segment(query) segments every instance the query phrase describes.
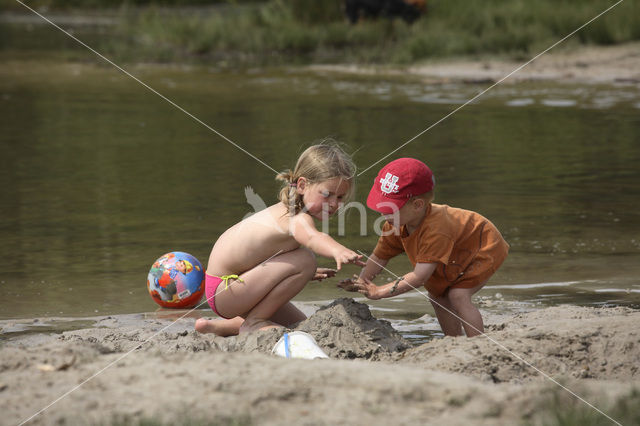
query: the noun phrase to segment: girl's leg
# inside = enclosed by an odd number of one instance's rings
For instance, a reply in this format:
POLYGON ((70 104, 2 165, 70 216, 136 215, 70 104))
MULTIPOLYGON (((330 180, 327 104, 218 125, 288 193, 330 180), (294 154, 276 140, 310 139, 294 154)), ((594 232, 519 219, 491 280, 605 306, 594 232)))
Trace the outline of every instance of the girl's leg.
POLYGON ((306 315, 297 308, 290 302, 288 302, 279 309, 270 319, 271 321, 284 326, 288 327, 307 319, 306 315))
MULTIPOLYGON (((240 328, 244 322, 244 318, 240 316, 230 319, 224 319, 208 320, 204 318, 198 319, 195 324, 196 331, 203 333, 213 333, 219 336, 225 337, 239 334, 240 328)), ((306 319, 306 316, 289 301, 277 311, 269 320, 273 322, 287 327, 306 319)))
POLYGON ((272 316, 277 320, 295 322, 296 319, 304 319, 304 315, 291 305, 285 307, 290 300, 301 291, 306 284, 314 275, 316 268, 315 255, 303 247, 295 250, 281 254, 257 266, 241 275, 242 281, 233 281, 226 291, 222 286, 218 288, 216 296, 216 307, 221 314, 228 317, 233 315, 243 317, 244 321, 240 327, 238 332, 245 332, 281 326, 271 320, 272 316))
POLYGON ((485 282, 473 288, 450 288, 447 295, 451 304, 462 320, 462 325, 467 336, 468 337, 476 336, 484 333, 484 329, 483 320, 480 312, 476 306, 471 301, 472 295, 485 285, 485 282))
POLYGON ((457 312, 451 304, 448 297, 448 293, 446 293, 442 296, 438 297, 433 297, 430 293, 429 295, 432 306, 433 306, 439 323, 445 336, 462 336, 463 334, 460 320, 457 317, 457 312))

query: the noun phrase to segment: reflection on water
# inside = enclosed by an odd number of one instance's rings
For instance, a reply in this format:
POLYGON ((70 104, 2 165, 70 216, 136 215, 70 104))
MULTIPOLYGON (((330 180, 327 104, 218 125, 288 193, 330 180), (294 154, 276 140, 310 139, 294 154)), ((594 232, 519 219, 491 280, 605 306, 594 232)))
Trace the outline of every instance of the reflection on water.
POLYGON ((31 335, 53 334, 57 334, 73 330, 89 328, 95 325, 95 321, 90 319, 77 320, 63 319, 53 319, 41 322, 38 318, 27 322, 0 322, 0 342, 12 339, 13 338, 31 335))
MULTIPOLYGON (((0 234, 2 265, 0 318, 47 316, 80 316, 152 311, 157 308, 148 296, 144 281, 151 263, 162 253, 175 250, 190 252, 204 262, 218 234, 251 211, 243 192, 248 184, 267 202, 275 202, 278 188, 273 172, 128 78, 107 67, 15 60, 0 64, 0 180, 2 191, 0 234)), ((620 304, 640 307, 640 212, 640 143, 639 86, 558 86, 548 83, 522 83, 500 86, 420 137, 395 155, 420 157, 434 169, 438 183, 436 201, 481 212, 496 224, 512 247, 510 258, 478 297, 493 297, 498 290, 505 299, 534 304, 620 304)), ((133 73, 278 171, 293 166, 304 145, 329 135, 350 144, 361 171, 485 88, 474 85, 427 85, 418 80, 344 76, 280 69, 225 73, 205 68, 169 67, 134 67, 133 73)), ((406 324, 433 311, 420 295, 372 303, 387 310, 382 315, 406 324)), ((360 237, 357 211, 348 213, 346 235, 335 237, 350 247, 369 254, 377 241, 372 226, 378 215, 367 213, 368 236, 360 237)), ((346 295, 328 281, 309 285, 297 299, 303 301, 328 300, 346 295)), ((357 184, 356 199, 362 203, 380 164, 363 174, 357 184)), ((411 267, 406 257, 389 263, 389 269, 400 275, 411 267)), ((348 265, 345 276, 357 271, 348 265)))

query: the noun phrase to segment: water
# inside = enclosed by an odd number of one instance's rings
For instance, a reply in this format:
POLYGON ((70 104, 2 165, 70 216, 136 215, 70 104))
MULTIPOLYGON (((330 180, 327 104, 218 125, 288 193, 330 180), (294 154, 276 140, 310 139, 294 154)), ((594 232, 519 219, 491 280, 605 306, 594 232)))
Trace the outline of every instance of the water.
MULTIPOLYGON (((73 317, 154 311, 157 307, 146 293, 146 274, 154 259, 171 250, 187 251, 205 262, 217 236, 251 210, 243 191, 249 185, 268 203, 275 203, 278 187, 272 171, 111 67, 20 56, 0 62, 0 192, 0 255, 2 259, 0 318, 73 317)), ((640 306, 640 85, 558 85, 535 82, 501 85, 393 155, 422 158, 436 172, 437 202, 478 211, 494 222, 511 245, 510 258, 478 296, 484 309, 501 312, 520 307, 567 303, 593 306, 610 305, 640 306)), ((428 86, 416 78, 357 77, 285 68, 229 72, 210 67, 130 67, 131 72, 276 170, 292 167, 305 145, 329 135, 349 144, 361 171, 484 89, 482 85, 445 84, 428 86)), ((389 319, 408 336, 417 339, 440 332, 425 298, 415 292, 371 304, 375 314, 389 319)), ((337 235, 335 222, 331 234, 347 246, 370 254, 377 238, 372 230, 377 214, 367 213, 367 236, 360 236, 357 212, 348 213, 346 235, 337 235)), ((332 280, 310 284, 296 300, 317 304, 347 295, 332 280)), ((363 174, 357 184, 356 201, 364 202, 373 177, 384 161, 363 174)), ((407 258, 392 259, 388 268, 399 275, 411 269, 407 258)), ((342 278, 358 271, 348 265, 342 278)), ((387 272, 379 278, 380 282, 393 278, 387 272)))

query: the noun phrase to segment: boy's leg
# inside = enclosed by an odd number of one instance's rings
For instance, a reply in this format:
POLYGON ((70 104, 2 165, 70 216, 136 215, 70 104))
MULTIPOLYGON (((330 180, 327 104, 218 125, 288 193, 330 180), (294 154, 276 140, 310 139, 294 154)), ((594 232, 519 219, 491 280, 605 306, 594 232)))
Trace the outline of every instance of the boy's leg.
POLYGON ((462 326, 467 337, 473 337, 484 333, 484 329, 483 320, 480 312, 476 306, 471 301, 471 297, 487 283, 485 282, 473 288, 450 288, 447 294, 451 304, 462 320, 462 326))
POLYGON ((436 316, 445 336, 459 336, 463 335, 461 324, 458 318, 455 310, 450 303, 446 292, 444 296, 434 297, 429 292, 429 297, 436 314, 436 316))
POLYGON ((269 319, 278 313, 275 319, 288 320, 303 319, 300 312, 296 314, 297 309, 293 306, 284 308, 284 312, 279 312, 306 284, 314 275, 316 268, 315 255, 303 247, 295 250, 278 255, 266 262, 257 266, 241 275, 242 281, 235 281, 225 290, 222 286, 218 288, 216 296, 216 307, 221 314, 227 316, 237 315, 246 318, 240 327, 240 332, 250 331, 280 326, 269 319))

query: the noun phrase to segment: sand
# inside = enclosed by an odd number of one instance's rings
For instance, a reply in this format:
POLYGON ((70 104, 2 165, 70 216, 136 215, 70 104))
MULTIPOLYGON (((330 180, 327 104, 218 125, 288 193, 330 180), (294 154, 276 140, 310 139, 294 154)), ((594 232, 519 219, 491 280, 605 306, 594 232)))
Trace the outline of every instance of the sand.
POLYGON ((572 84, 640 84, 640 42, 635 42, 613 46, 581 46, 570 49, 564 48, 555 48, 535 58, 539 52, 519 61, 496 58, 489 58, 481 60, 475 60, 463 58, 456 60, 447 59, 441 60, 434 59, 420 64, 405 67, 389 66, 337 65, 314 65, 309 68, 318 71, 383 76, 412 76, 420 79, 426 84, 439 84, 453 82, 475 83, 488 85, 501 81, 501 85, 525 81, 548 81, 572 84))
MULTIPOLYGON (((232 424, 475 424, 486 425, 515 424, 525 421, 538 424, 548 416, 548 408, 555 398, 609 420, 549 380, 549 376, 602 410, 628 398, 634 388, 640 388, 640 312, 625 308, 594 308, 560 306, 507 316, 487 317, 487 335, 474 338, 437 338, 414 348, 386 322, 373 317, 367 305, 340 298, 295 327, 312 334, 331 359, 319 360, 284 359, 269 353, 284 331, 274 330, 227 338, 193 332, 194 317, 177 320, 148 315, 94 317, 92 326, 60 333, 29 333, 4 340, 0 349, 0 407, 3 424, 17 424, 53 403, 49 408, 30 420, 29 424, 135 424, 144 419, 154 419, 164 424, 177 424, 187 419, 232 424)), ((15 330, 20 324, 2 321, 4 332, 15 330)))

